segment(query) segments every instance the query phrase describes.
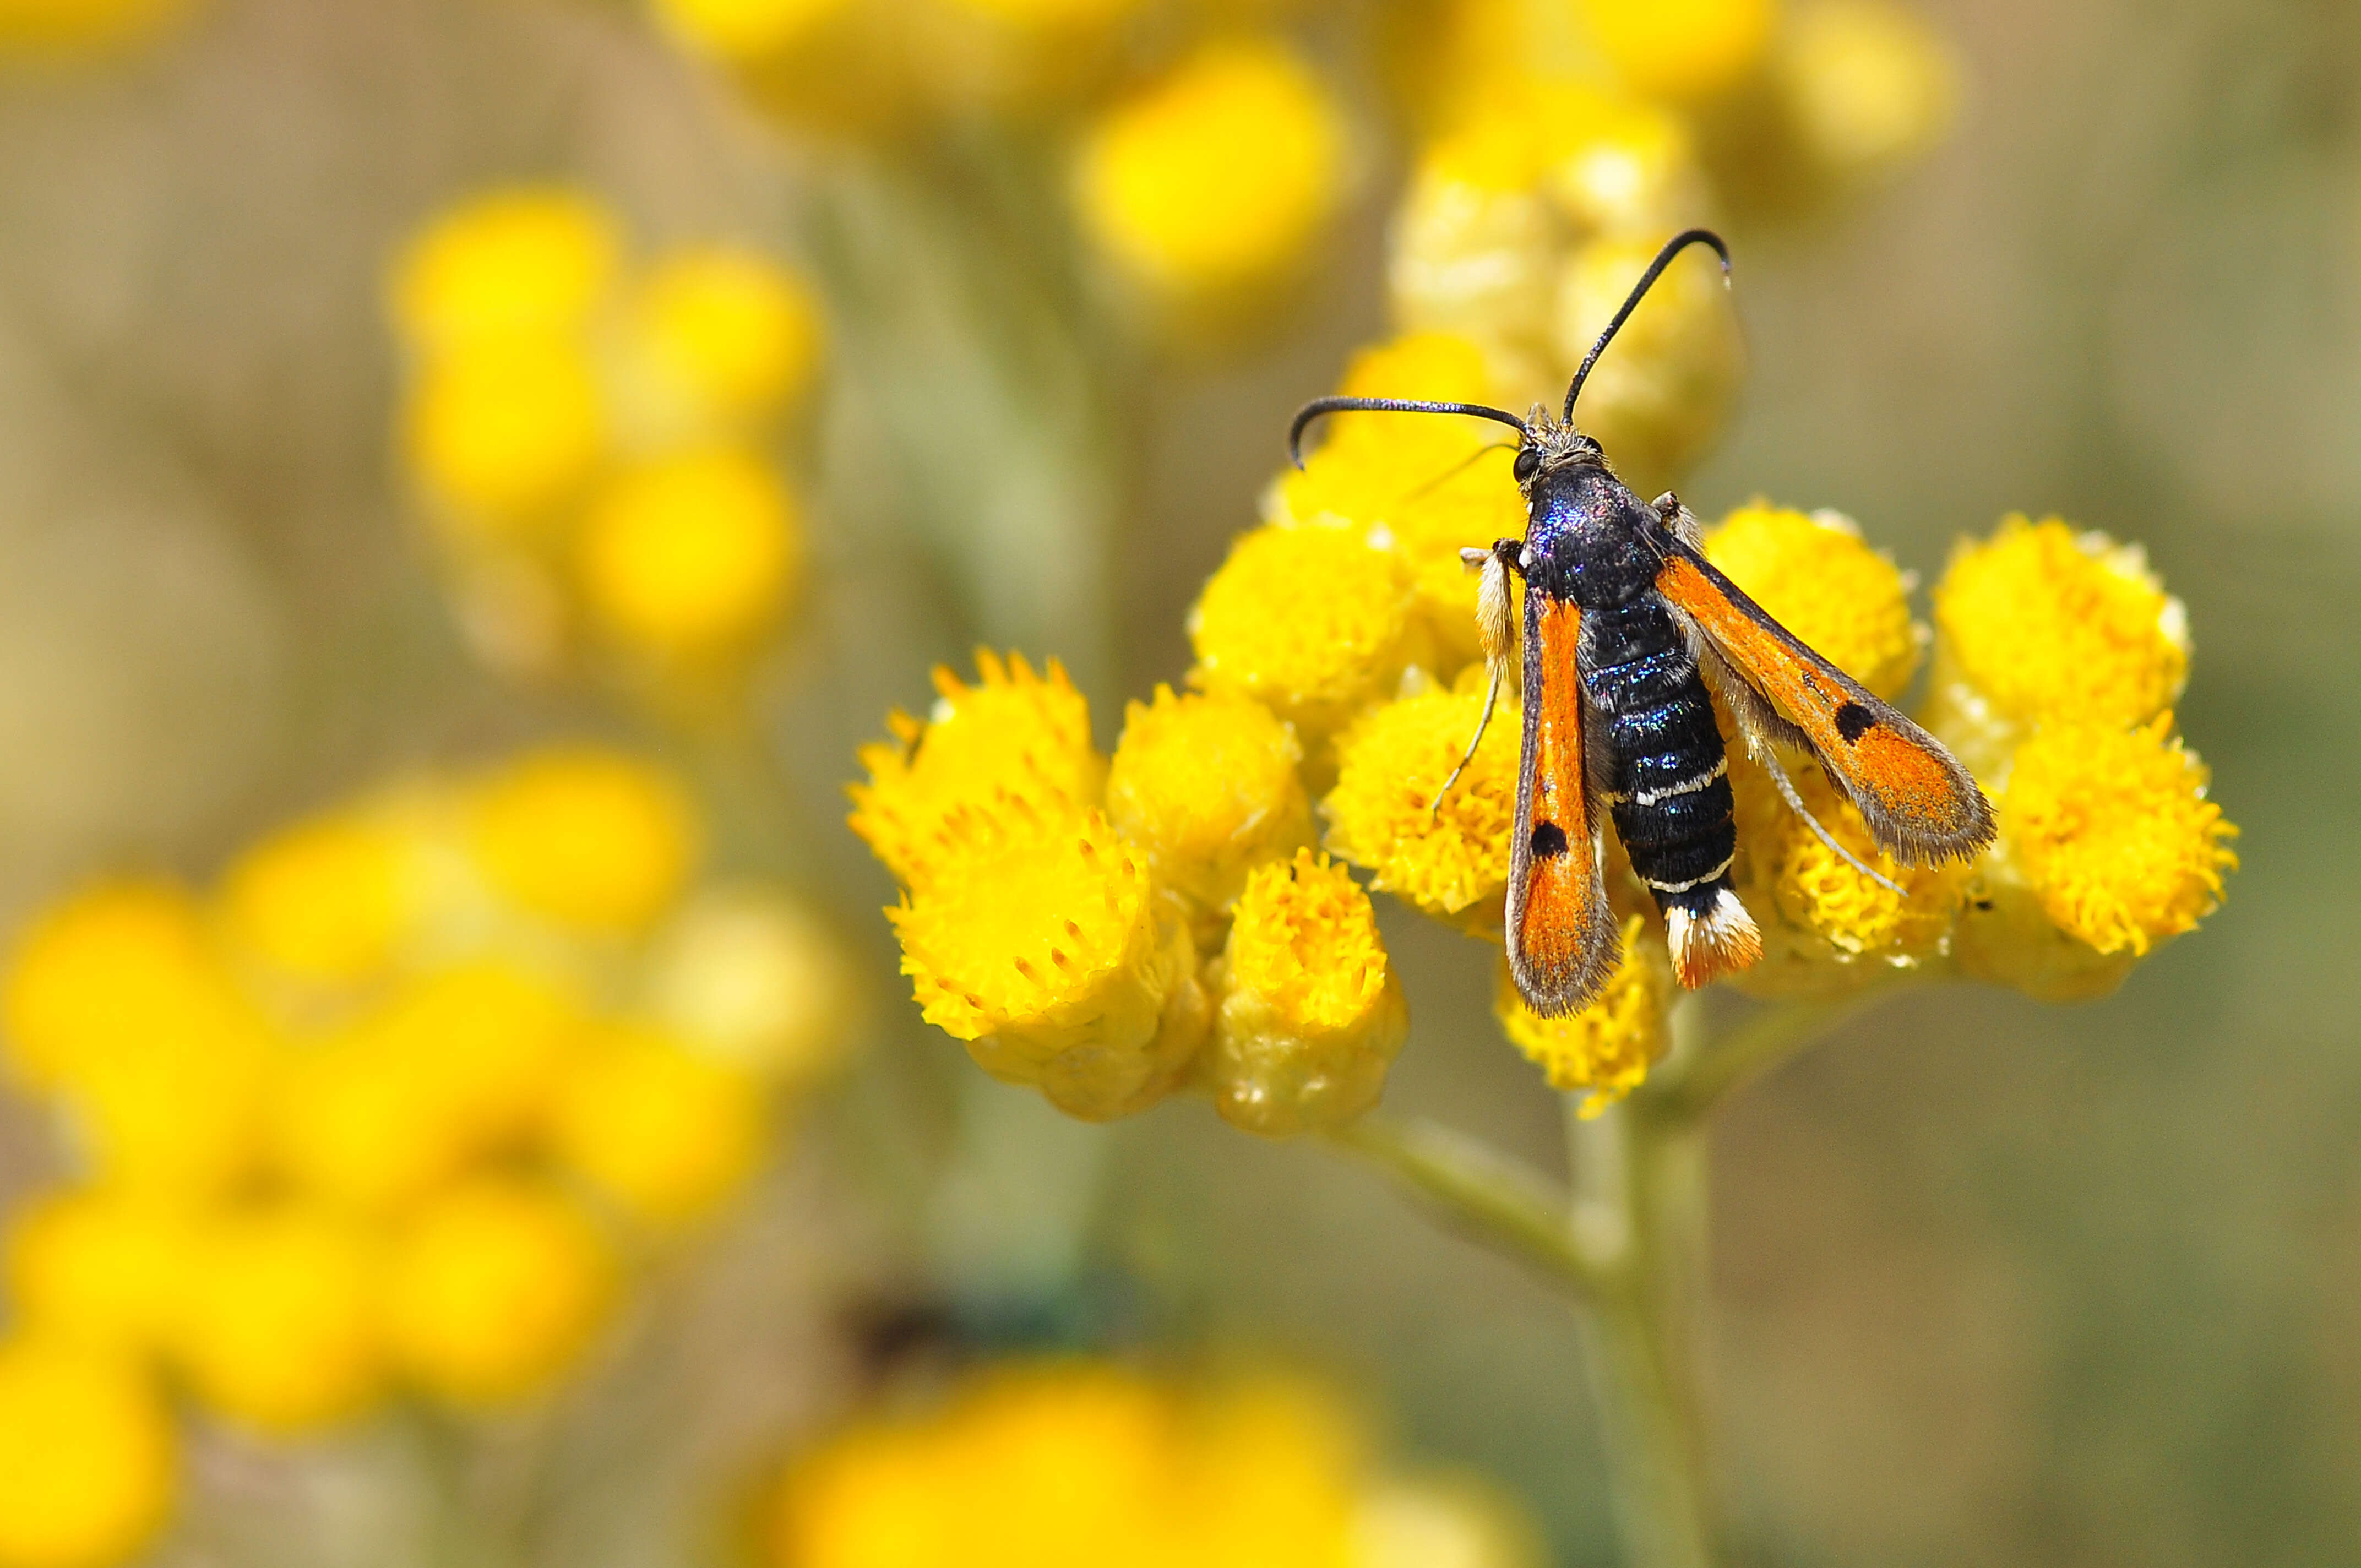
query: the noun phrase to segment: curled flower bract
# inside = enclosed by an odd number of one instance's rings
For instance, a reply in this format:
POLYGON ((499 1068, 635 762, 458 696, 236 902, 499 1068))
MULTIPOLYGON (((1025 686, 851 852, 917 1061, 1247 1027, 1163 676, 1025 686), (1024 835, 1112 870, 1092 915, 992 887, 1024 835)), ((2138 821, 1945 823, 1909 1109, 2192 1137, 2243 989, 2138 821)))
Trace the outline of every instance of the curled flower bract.
POLYGON ((1326 841, 1329 850, 1372 872, 1372 885, 1433 915, 1497 921, 1497 903, 1508 880, 1519 768, 1519 718, 1514 706, 1504 700, 1466 769, 1446 795, 1442 787, 1474 737, 1484 707, 1481 690, 1471 682, 1469 690, 1428 692, 1369 709, 1338 741, 1339 781, 1322 804, 1331 824, 1326 841))
POLYGON ((1305 849, 1290 862, 1265 865, 1251 872, 1237 905, 1224 955, 1220 1004, 1213 1049, 1206 1067, 1220 1113, 1235 1125, 1270 1136, 1349 1122, 1378 1102, 1386 1071, 1408 1031, 1408 1010, 1378 935, 1368 898, 1343 869, 1305 849))
POLYGON ((1258 704, 1242 698, 1176 694, 1159 685, 1150 704, 1132 703, 1106 778, 1106 809, 1115 827, 1147 850, 1151 868, 1163 884, 1187 893, 1209 908, 1218 909, 1235 897, 1251 866, 1289 854, 1312 840, 1309 802, 1298 771, 1302 750, 1287 726, 1258 704))
POLYGON ((1674 992, 1670 961, 1659 937, 1636 915, 1623 921, 1623 960, 1596 1001, 1584 1010, 1554 1019, 1532 1013, 1517 992, 1504 959, 1497 970, 1494 1012, 1510 1042, 1543 1069, 1551 1086, 1562 1091, 1588 1091, 1580 1114, 1595 1117, 1637 1087, 1671 1045, 1667 1011, 1674 992))

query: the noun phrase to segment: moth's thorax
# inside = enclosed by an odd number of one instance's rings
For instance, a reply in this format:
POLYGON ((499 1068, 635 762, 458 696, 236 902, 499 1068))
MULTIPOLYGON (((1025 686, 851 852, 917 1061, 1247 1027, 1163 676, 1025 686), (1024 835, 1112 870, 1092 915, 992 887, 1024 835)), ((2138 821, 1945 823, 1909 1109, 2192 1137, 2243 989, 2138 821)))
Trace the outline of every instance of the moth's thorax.
POLYGON ((1573 436, 1587 451, 1571 447, 1553 461, 1547 444, 1542 463, 1524 486, 1529 509, 1528 581, 1588 609, 1625 604, 1650 591, 1661 556, 1650 535, 1661 526, 1656 512, 1616 478, 1587 437, 1573 436))

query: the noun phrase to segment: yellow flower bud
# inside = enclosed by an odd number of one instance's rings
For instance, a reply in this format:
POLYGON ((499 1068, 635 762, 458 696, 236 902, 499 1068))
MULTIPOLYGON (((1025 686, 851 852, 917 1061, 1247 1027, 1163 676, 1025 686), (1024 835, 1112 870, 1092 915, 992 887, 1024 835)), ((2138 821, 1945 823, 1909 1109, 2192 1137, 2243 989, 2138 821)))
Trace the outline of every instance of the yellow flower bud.
POLYGON ((651 961, 648 997, 653 1013, 709 1056, 771 1078, 799 1084, 822 1075, 843 1058, 857 1006, 851 966, 835 937, 805 906, 767 890, 747 887, 701 894, 664 930, 651 961))
POLYGON ((105 1188, 83 1188, 46 1192, 21 1206, 9 1217, 6 1244, 7 1280, 11 1303, 23 1323, 107 1351, 143 1353, 161 1348, 186 1260, 191 1231, 186 1215, 172 1205, 105 1188))
POLYGON ((168 1410, 150 1383, 127 1364, 66 1343, 22 1332, 0 1343, 0 1563, 9 1568, 104 1568, 137 1555, 164 1521, 178 1491, 178 1448, 168 1410))
POLYGON ((1099 802, 1107 765, 1091 744, 1088 705, 1054 659, 1038 676, 1020 654, 1004 662, 989 651, 978 650, 979 684, 964 685, 943 666, 933 673, 939 700, 924 724, 898 712, 888 718, 899 743, 866 745, 858 754, 871 779, 847 791, 855 805, 850 824, 900 882, 916 886, 950 847, 943 833, 946 820, 958 807, 984 806, 1004 797, 1044 806, 1093 806, 1099 802))
POLYGON ((148 1036, 181 1031, 189 1019, 215 1014, 225 1006, 225 983, 214 967, 198 909, 185 890, 169 882, 144 881, 101 882, 45 910, 17 938, 9 958, 0 1004, 5 1004, 9 1063, 29 1086, 49 1088, 74 1069, 148 1036))
POLYGON ((1189 631, 1198 662, 1191 683, 1212 695, 1251 697, 1293 724, 1309 742, 1325 739, 1362 707, 1391 692, 1419 652, 1412 596, 1397 561, 1348 528, 1258 528, 1239 536, 1191 612, 1189 631))
POLYGON ((800 277, 757 254, 719 246, 679 250, 659 260, 640 285, 630 313, 633 394, 645 437, 664 442, 709 438, 800 402, 818 371, 823 345, 818 304, 800 277))
POLYGON ((1312 842, 1309 802, 1297 770, 1302 752, 1290 729, 1258 704, 1235 697, 1180 696, 1159 685, 1151 705, 1130 704, 1106 785, 1107 813, 1125 837, 1144 850, 1158 884, 1183 891, 1209 909, 1220 909, 1235 898, 1250 868, 1312 842))
POLYGON ((1589 1091, 1579 1111, 1584 1117, 1597 1116, 1639 1086, 1670 1046, 1669 1007, 1675 991, 1671 967, 1660 936, 1640 916, 1632 916, 1622 923, 1622 961, 1596 1001, 1580 1012, 1562 1017, 1545 1018, 1529 1009, 1517 991, 1504 957, 1499 967, 1495 989, 1495 1014, 1510 1041, 1543 1070, 1550 1086, 1562 1091, 1589 1091))
POLYGON ((1519 715, 1512 697, 1504 698, 1466 770, 1445 795, 1442 787, 1473 740, 1484 707, 1481 684, 1471 678, 1456 691, 1431 691, 1371 709, 1338 740, 1339 780, 1322 806, 1331 825, 1325 842, 1330 851, 1372 872, 1371 884, 1433 915, 1497 929, 1509 871, 1519 765, 1519 715))
POLYGON ((903 964, 926 1020, 965 1043, 978 1064, 1005 1081, 1035 1085, 1060 1109, 1083 1119, 1106 1120, 1144 1109, 1170 1091, 1202 1037, 1207 1006, 1195 981, 1195 955, 1179 924, 1160 917, 1143 855, 1118 837, 1101 812, 1035 807, 1012 799, 992 813, 963 809, 950 824, 955 850, 889 915, 903 945, 903 964))
POLYGON ((1915 671, 1926 633, 1910 619, 1909 580, 1884 554, 1867 545, 1850 519, 1826 510, 1808 515, 1759 499, 1730 512, 1705 539, 1706 553, 1712 563, 1796 636, 1882 697, 1897 698, 1915 671))
POLYGON ((1236 905, 1224 959, 1218 1019, 1204 1071, 1223 1118, 1246 1130, 1274 1137, 1348 1123, 1378 1103, 1387 1070, 1408 1033, 1408 1009, 1377 929, 1370 900, 1344 870, 1305 849, 1290 862, 1266 864, 1251 872, 1236 905))
POLYGON ((2129 730, 2101 723, 2058 723, 2047 726, 2017 751, 1999 806, 2002 846, 1995 858, 2012 863, 2051 922, 2099 953, 2145 955, 2156 942, 2191 929, 2222 900, 2224 873, 2238 863, 2224 841, 2238 831, 2206 796, 2207 771, 2172 733, 2169 713, 2129 730))
POLYGON ((1087 132, 1077 163, 1076 197, 1082 228, 1122 272, 1159 299, 1185 306, 1268 286, 1297 271, 1338 207, 1344 181, 1345 131, 1342 113, 1326 86, 1290 50, 1272 40, 1243 40, 1205 45, 1161 81, 1107 110, 1087 132))
POLYGON ((762 1157, 767 1116, 761 1085, 746 1069, 693 1052, 657 1030, 642 1027, 611 1028, 573 1065, 558 1095, 553 1133, 556 1155, 633 1219, 657 1227, 685 1224, 708 1216, 741 1189, 762 1157))
POLYGON ((1826 172, 1844 181, 1874 176, 1927 152, 1943 138, 1956 115, 1960 93, 1959 65, 1943 39, 1912 10, 1880 0, 1816 0, 1799 8, 1778 45, 1773 69, 1786 117, 1807 157, 1826 172))
POLYGON ((410 393, 406 449, 423 486, 448 511, 453 527, 501 538, 529 533, 545 526, 589 479, 603 454, 607 432, 601 389, 585 349, 567 341, 528 339, 476 345, 428 366, 410 393))
POLYGON ((383 1387, 384 1355, 377 1323, 378 1260, 367 1235, 350 1223, 309 1208, 285 1207, 231 1213, 201 1230, 190 1245, 188 1272, 177 1291, 172 1338, 180 1365, 198 1398, 216 1413, 241 1425, 275 1437, 306 1434, 350 1419, 376 1401, 383 1387))
POLYGON ((462 1407, 502 1406, 539 1393, 581 1357, 608 1315, 617 1285, 617 1267, 607 1242, 577 1206, 543 1186, 516 1179, 488 1177, 454 1189, 423 1208, 392 1248, 385 1292, 385 1323, 393 1355, 403 1372, 437 1398, 462 1407))
POLYGON ((611 290, 620 267, 620 247, 616 218, 603 204, 580 192, 562 188, 529 186, 491 191, 448 210, 414 240, 396 266, 390 288, 394 323, 416 349, 434 355, 468 351, 489 352, 520 338, 555 339, 583 328, 611 290))
MULTIPOLYGON (((1675 261, 1628 320, 1610 352, 1601 356, 1584 388, 1576 422, 1598 441, 1627 482, 1642 497, 1660 492, 1688 469, 1719 435, 1741 378, 1744 361, 1734 306, 1712 252, 1700 247, 1675 261)), ((1598 239, 1577 249, 1562 275, 1555 318, 1557 351, 1565 364, 1577 365, 1620 306, 1664 239, 1652 235, 1598 239)))
POLYGON ((351 982, 381 972, 412 934, 428 895, 431 848, 388 814, 347 809, 320 816, 281 829, 246 850, 225 873, 221 896, 223 922, 232 944, 274 969, 302 980, 351 982))
POLYGON ((738 650, 770 628, 801 576, 805 540, 798 505, 775 470, 749 453, 719 449, 672 455, 621 474, 593 502, 577 542, 579 583, 589 614, 612 638, 656 658, 691 660, 738 650))
POLYGON ((1776 8, 1773 0, 1582 0, 1577 10, 1594 42, 1625 82, 1642 93, 1690 103, 1714 98, 1736 87, 1762 63, 1771 37, 1776 8))
POLYGON ((625 754, 588 746, 555 746, 521 755, 484 780, 474 808, 471 839, 476 855, 493 888, 529 913, 593 934, 630 934, 643 928, 676 897, 701 854, 700 828, 690 798, 670 773, 625 754))
POLYGON ((2057 518, 2034 525, 2016 513, 1987 543, 1962 542, 1934 596, 1938 651, 1927 722, 1974 770, 1994 773, 2026 728, 2066 718, 2125 728, 2150 719, 2176 701, 2186 681, 2190 651, 2186 614, 2180 601, 2167 595, 2137 546, 2121 546, 2099 532, 2076 533, 2057 518))

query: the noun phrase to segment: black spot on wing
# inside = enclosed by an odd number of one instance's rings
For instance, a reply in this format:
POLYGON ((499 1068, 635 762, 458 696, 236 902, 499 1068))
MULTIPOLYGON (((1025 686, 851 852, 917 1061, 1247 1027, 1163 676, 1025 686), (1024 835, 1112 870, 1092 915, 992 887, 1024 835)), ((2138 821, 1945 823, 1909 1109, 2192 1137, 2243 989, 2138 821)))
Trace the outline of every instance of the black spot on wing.
POLYGON ((1564 829, 1554 823, 1543 822, 1534 826, 1532 831, 1530 845, 1532 856, 1537 859, 1547 860, 1566 854, 1570 843, 1564 829))
POLYGON ((1849 744, 1854 743, 1876 724, 1875 717, 1869 708, 1858 703, 1848 701, 1839 707, 1835 715, 1834 721, 1840 736, 1849 744))

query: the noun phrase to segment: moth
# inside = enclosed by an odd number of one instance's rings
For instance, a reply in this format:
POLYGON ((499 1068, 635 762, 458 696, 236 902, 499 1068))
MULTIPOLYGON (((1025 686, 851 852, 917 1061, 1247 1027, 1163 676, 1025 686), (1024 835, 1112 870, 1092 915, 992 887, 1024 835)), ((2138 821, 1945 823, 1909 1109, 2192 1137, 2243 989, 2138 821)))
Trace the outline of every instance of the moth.
POLYGON ((1574 1013, 1596 998, 1620 961, 1619 926, 1605 892, 1603 825, 1608 818, 1662 915, 1676 978, 1691 989, 1756 962, 1762 937, 1730 880, 1736 840, 1727 751, 1710 696, 1721 696, 1746 748, 1816 834, 1861 873, 1903 892, 1850 853, 1809 814, 1779 760, 1781 744, 1807 751, 1862 816, 1876 844, 1905 865, 1971 858, 1994 838, 1993 811, 1969 772, 1935 738, 1789 632, 1705 558, 1698 521, 1670 491, 1647 503, 1620 481, 1599 444, 1574 425, 1576 401, 1593 366, 1665 268, 1690 245, 1710 246, 1729 280, 1730 251, 1715 233, 1691 228, 1658 252, 1576 369, 1557 418, 1537 404, 1524 419, 1488 405, 1388 398, 1322 397, 1301 407, 1290 430, 1290 453, 1300 466, 1303 431, 1324 414, 1351 411, 1471 415, 1519 432, 1511 470, 1529 510, 1526 534, 1461 554, 1481 576, 1477 610, 1491 680, 1475 739, 1434 801, 1439 808, 1488 725, 1516 644, 1510 574, 1523 580, 1522 737, 1504 925, 1511 976, 1529 1007, 1544 1016, 1574 1013))

